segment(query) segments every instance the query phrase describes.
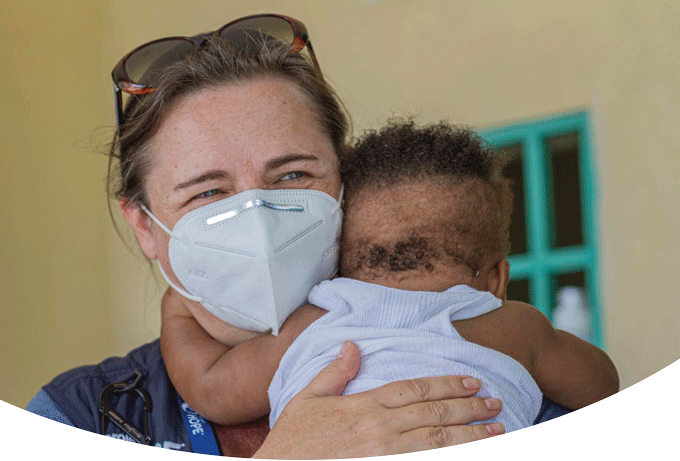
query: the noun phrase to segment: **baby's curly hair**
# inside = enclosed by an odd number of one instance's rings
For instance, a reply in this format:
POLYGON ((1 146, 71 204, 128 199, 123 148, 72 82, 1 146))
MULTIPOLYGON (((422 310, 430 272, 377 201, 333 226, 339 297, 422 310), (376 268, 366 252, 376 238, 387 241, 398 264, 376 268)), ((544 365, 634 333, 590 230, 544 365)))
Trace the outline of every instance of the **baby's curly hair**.
POLYGON ((347 203, 360 191, 377 191, 398 184, 415 184, 419 182, 435 181, 450 188, 456 198, 455 203, 443 205, 446 212, 433 223, 413 222, 407 235, 403 235, 396 241, 386 242, 377 234, 374 241, 352 239, 352 235, 343 235, 343 258, 351 262, 349 267, 343 267, 343 276, 365 279, 395 272, 415 269, 431 272, 436 262, 468 266, 475 274, 489 258, 503 258, 510 252, 509 227, 512 208, 512 194, 509 180, 503 177, 501 160, 480 137, 468 128, 449 124, 443 121, 437 124, 419 127, 411 120, 393 119, 379 131, 367 131, 341 159, 341 167, 347 203))

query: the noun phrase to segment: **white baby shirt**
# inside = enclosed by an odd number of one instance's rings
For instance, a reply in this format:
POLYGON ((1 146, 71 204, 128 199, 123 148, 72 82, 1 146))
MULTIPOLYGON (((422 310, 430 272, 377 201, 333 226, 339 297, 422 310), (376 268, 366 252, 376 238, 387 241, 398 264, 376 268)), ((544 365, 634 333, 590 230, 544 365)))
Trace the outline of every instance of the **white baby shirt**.
POLYGON ((271 408, 270 423, 272 427, 289 400, 305 387, 325 366, 335 359, 345 341, 353 340, 361 351, 361 365, 358 376, 346 386, 344 394, 351 394, 371 389, 390 382, 418 377, 453 375, 467 375, 481 379, 483 385, 477 396, 498 397, 503 403, 503 409, 497 417, 484 422, 502 422, 507 432, 531 425, 537 416, 542 402, 542 393, 528 371, 518 362, 505 354, 464 340, 450 322, 483 315, 501 306, 501 301, 488 292, 481 292, 464 285, 457 285, 443 292, 420 292, 395 289, 344 278, 338 278, 318 284, 310 293, 308 301, 329 312, 308 327, 289 348, 282 359, 268 391, 271 408))

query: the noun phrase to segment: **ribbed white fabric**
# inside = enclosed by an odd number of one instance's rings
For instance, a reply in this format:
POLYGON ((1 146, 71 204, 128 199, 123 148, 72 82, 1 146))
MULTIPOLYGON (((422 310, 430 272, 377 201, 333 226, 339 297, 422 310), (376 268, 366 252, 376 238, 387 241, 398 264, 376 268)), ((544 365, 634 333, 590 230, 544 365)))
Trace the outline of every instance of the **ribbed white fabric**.
POLYGON ((451 321, 473 318, 498 308, 502 302, 488 292, 480 292, 464 285, 455 286, 442 293, 405 291, 343 278, 329 281, 325 281, 313 288, 309 296, 309 302, 330 311, 305 330, 290 347, 283 358, 269 388, 269 398, 271 406, 270 423, 272 427, 289 400, 301 390, 327 365, 335 359, 345 340, 353 340, 360 348, 362 361, 358 376, 346 387, 345 394, 361 392, 394 381, 418 377, 452 375, 468 375, 482 379, 483 386, 478 395, 501 398, 504 408, 497 417, 487 422, 502 422, 507 432, 531 425, 538 414, 542 399, 541 391, 526 369, 512 357, 464 340, 452 326, 451 321))

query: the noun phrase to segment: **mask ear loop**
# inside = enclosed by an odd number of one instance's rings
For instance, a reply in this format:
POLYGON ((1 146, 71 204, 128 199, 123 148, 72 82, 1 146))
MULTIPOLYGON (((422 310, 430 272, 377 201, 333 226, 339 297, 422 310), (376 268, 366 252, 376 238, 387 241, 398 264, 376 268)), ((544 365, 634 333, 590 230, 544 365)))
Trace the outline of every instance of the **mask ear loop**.
POLYGON ((172 231, 167 228, 164 224, 151 213, 145 205, 140 203, 139 205, 151 219, 162 228, 169 236, 173 236, 172 231))
MULTIPOLYGON (((201 303, 203 298, 192 295, 182 288, 173 283, 164 271, 162 266, 159 260, 157 260, 158 267, 162 275, 168 284, 175 290, 187 299, 201 303)), ((151 219, 155 222, 171 237, 178 238, 173 235, 172 231, 170 230, 146 208, 146 206, 140 203, 140 206, 151 219)))
POLYGON ((163 269, 159 261, 157 261, 159 269, 162 275, 166 281, 172 288, 178 292, 187 299, 201 303, 203 298, 192 295, 183 289, 172 282, 167 275, 163 269))
MULTIPOLYGON (((342 208, 344 197, 344 183, 341 183, 341 187, 339 195, 337 202, 337 204, 333 212, 333 214, 342 213, 342 208)), ((339 265, 338 265, 333 273, 330 277, 329 279, 332 279, 339 275, 339 270, 339 265)))
POLYGON ((336 213, 342 209, 343 202, 344 198, 344 183, 341 183, 341 187, 339 195, 337 202, 337 205, 333 213, 336 213))

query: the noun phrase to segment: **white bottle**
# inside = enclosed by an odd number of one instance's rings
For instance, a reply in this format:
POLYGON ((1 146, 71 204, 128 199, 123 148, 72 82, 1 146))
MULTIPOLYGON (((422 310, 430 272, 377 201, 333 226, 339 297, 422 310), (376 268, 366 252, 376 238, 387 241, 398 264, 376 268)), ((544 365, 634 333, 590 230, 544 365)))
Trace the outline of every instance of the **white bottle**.
POLYGON ((553 312, 553 324, 555 328, 569 332, 586 341, 590 341, 591 329, 591 318, 586 303, 586 299, 584 291, 580 288, 569 286, 560 289, 557 294, 557 305, 553 312))

